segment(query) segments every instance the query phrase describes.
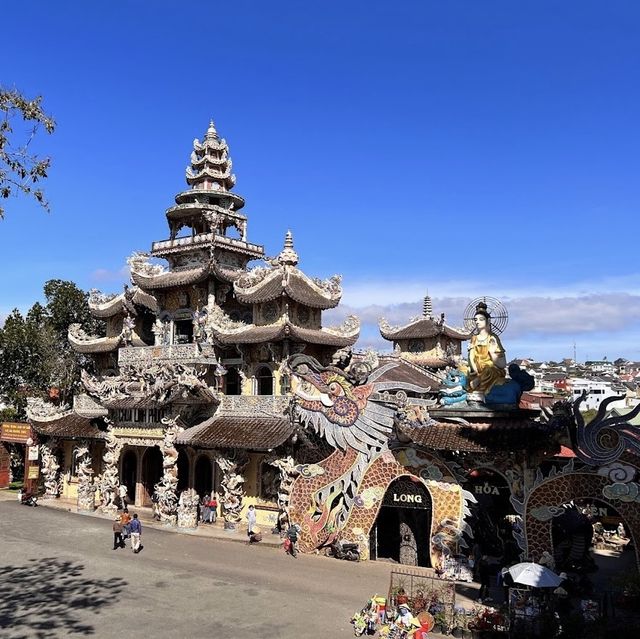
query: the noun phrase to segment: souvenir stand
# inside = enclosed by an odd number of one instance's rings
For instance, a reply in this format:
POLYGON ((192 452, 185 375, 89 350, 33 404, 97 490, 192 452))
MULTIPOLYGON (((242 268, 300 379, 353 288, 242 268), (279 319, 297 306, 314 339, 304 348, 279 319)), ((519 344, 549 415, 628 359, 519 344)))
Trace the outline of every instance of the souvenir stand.
POLYGON ((396 609, 402 603, 407 603, 415 616, 424 611, 446 619, 449 626, 453 626, 456 593, 455 592, 455 582, 433 576, 433 572, 424 569, 407 567, 391 570, 389 591, 387 600, 390 608, 396 609))

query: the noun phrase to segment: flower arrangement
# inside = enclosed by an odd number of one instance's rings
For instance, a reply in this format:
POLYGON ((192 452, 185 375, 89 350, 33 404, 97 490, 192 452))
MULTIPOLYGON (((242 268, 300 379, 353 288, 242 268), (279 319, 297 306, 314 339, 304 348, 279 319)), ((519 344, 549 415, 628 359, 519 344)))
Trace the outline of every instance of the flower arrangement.
POLYGON ((507 632, 509 627, 509 623, 507 617, 500 611, 491 607, 482 607, 475 609, 473 615, 468 622, 468 628, 473 631, 484 631, 507 632))

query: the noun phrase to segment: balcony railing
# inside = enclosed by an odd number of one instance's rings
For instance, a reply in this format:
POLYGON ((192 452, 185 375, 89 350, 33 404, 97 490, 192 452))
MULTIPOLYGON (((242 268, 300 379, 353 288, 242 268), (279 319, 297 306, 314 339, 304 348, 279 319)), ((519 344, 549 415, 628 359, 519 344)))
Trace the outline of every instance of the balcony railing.
POLYGON ((290 395, 276 396, 266 395, 262 396, 248 395, 222 395, 219 410, 221 412, 256 416, 261 415, 280 416, 284 416, 291 399, 290 395))
POLYGON ((169 360, 187 363, 202 361, 206 357, 201 351, 197 343, 179 344, 160 346, 136 347, 124 347, 119 349, 118 354, 118 360, 119 366, 128 365, 138 365, 148 363, 155 361, 169 360))
POLYGON ((196 235, 154 242, 152 244, 152 252, 164 251, 174 248, 189 246, 195 246, 212 242, 216 244, 230 246, 239 248, 260 254, 264 254, 264 246, 237 239, 211 233, 202 233, 196 235))

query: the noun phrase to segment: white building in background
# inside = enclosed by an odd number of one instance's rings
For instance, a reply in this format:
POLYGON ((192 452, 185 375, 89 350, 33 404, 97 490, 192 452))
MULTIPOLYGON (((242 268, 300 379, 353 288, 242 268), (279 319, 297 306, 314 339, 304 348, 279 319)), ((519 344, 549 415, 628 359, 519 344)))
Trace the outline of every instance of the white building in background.
POLYGON ((613 374, 617 372, 617 368, 614 362, 609 361, 606 359, 601 360, 594 360, 585 362, 585 367, 591 372, 597 374, 613 374))
MULTIPOLYGON (((608 397, 614 396, 618 393, 614 391, 611 383, 606 381, 581 378, 571 378, 567 380, 567 389, 573 399, 577 399, 586 390, 587 396, 581 407, 582 410, 598 409, 602 401, 608 397)), ((623 408, 626 403, 622 399, 620 404, 623 408)))

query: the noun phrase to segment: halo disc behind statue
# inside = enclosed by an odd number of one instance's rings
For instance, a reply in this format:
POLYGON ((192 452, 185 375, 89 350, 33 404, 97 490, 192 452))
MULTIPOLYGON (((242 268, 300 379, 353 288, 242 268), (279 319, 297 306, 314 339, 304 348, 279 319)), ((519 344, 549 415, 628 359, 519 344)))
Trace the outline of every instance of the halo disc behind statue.
POLYGON ((476 329, 474 318, 475 318, 477 305, 483 301, 487 306, 487 310, 491 318, 491 326, 493 333, 500 334, 506 329, 508 322, 508 312, 506 308, 499 299, 496 298, 483 296, 472 300, 467 306, 464 312, 464 326, 470 333, 474 333, 476 329))

